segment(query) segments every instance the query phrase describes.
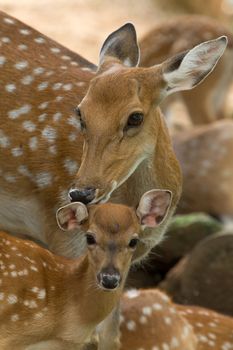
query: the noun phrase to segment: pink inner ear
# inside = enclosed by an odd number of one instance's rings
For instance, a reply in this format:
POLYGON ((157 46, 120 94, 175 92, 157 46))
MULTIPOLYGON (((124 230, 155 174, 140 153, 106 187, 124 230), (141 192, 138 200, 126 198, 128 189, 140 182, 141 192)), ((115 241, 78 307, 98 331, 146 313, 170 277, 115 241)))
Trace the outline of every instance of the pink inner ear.
POLYGON ((77 220, 72 218, 73 219, 69 219, 67 227, 68 231, 69 230, 75 229, 77 226, 77 220))
POLYGON ((154 215, 145 215, 142 219, 142 224, 147 226, 149 227, 153 227, 157 226, 157 224, 156 219, 154 215))

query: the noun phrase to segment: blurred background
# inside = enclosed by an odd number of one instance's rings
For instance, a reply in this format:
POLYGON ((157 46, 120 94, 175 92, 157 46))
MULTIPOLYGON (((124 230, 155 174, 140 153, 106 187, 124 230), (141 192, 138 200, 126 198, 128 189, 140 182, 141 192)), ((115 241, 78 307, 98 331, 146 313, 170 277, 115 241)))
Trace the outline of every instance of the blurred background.
POLYGON ((217 68, 205 82, 191 93, 177 94, 162 107, 166 117, 176 152, 181 164, 184 176, 184 186, 183 195, 177 211, 178 215, 174 217, 164 241, 152 253, 146 263, 132 270, 129 281, 129 286, 138 287, 158 286, 170 293, 176 302, 202 305, 233 316, 233 231, 232 227, 233 217, 233 120, 233 35, 233 0, 113 0, 109 1, 105 0, 0 0, 0 9, 12 15, 91 61, 97 63, 100 48, 107 35, 128 21, 133 22, 136 27, 142 51, 142 64, 146 66, 158 63, 175 53, 191 48, 203 41, 213 39, 226 33, 229 40, 228 48, 217 68), (185 15, 198 15, 194 18, 180 17, 185 15), (210 17, 203 19, 202 15, 210 17))

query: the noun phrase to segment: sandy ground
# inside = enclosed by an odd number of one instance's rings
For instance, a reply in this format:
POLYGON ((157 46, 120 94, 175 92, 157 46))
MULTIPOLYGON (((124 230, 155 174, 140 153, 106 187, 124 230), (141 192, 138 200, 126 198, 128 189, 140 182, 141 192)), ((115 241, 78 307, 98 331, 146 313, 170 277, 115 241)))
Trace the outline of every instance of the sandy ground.
POLYGON ((137 29, 139 37, 148 31, 157 22, 155 21, 166 16, 157 8, 154 0, 112 0, 110 1, 104 0, 42 0, 38 1, 34 0, 0 0, 0 9, 14 16, 61 43, 95 63, 98 63, 98 56, 101 45, 108 34, 125 23, 129 21, 134 23, 137 29))

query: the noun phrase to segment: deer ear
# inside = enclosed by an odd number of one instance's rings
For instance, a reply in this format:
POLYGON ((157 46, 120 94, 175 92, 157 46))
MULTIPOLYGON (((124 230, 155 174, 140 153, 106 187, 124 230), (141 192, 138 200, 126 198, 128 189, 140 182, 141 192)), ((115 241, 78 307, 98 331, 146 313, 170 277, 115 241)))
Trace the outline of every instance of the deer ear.
POLYGON ((179 91, 192 89, 194 87, 204 80, 211 72, 224 52, 228 41, 226 36, 221 36, 219 38, 202 43, 190 50, 183 53, 179 54, 161 64, 163 78, 167 84, 166 85, 166 96, 174 92, 179 91))
POLYGON ((134 25, 130 23, 126 23, 125 25, 121 27, 117 30, 110 34, 105 41, 101 49, 100 54, 99 67, 104 63, 107 58, 111 58, 116 59, 121 63, 127 66, 132 67, 137 66, 139 61, 139 48, 137 42, 137 38, 135 29, 134 25))
POLYGON ((58 209, 56 213, 56 217, 58 225, 62 230, 67 231, 72 230, 76 228, 81 225, 82 221, 83 221, 88 218, 88 212, 86 207, 83 203, 79 202, 76 202, 69 204, 58 209))
POLYGON ((137 210, 137 214, 140 220, 141 224, 147 227, 155 227, 162 223, 166 216, 170 207, 172 199, 172 193, 168 190, 159 190, 151 190, 145 193, 142 197, 139 203, 137 210))

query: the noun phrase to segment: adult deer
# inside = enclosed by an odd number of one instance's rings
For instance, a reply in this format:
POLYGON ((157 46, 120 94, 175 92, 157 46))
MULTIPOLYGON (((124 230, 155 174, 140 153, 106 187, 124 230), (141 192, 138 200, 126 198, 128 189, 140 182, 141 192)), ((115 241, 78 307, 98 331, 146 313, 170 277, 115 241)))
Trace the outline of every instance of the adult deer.
POLYGON ((90 71, 93 66, 79 56, 65 49, 53 41, 13 18, 1 13, 0 26, 2 35, 0 63, 1 77, 1 97, 0 162, 1 175, 0 182, 0 222, 1 228, 13 234, 25 234, 46 244, 53 252, 70 257, 78 256, 84 251, 85 241, 82 234, 72 231, 65 236, 56 226, 55 213, 59 206, 69 203, 67 193, 70 188, 70 200, 95 203, 106 201, 111 197, 115 201, 136 207, 143 193, 153 188, 166 188, 174 194, 166 219, 157 229, 149 228, 144 230, 132 260, 140 260, 160 240, 179 199, 181 191, 181 177, 179 165, 174 153, 166 126, 158 105, 163 98, 175 91, 190 89, 202 81, 213 69, 223 53, 227 43, 226 36, 202 44, 187 52, 174 57, 157 66, 146 68, 138 68, 139 53, 134 26, 128 23, 111 34, 104 43, 100 53, 100 62, 96 73, 90 71), (73 108, 78 105, 75 115, 71 115, 73 108))
POLYGON ((165 217, 171 201, 171 192, 163 190, 150 190, 142 196, 137 211, 124 205, 108 203, 90 206, 87 211, 85 204, 78 202, 69 204, 59 209, 57 213, 57 219, 61 229, 70 230, 81 226, 85 233, 88 249, 82 257, 74 259, 69 259, 55 255, 34 243, 16 238, 0 231, 0 267, 1 271, 0 288, 0 346, 1 350, 31 350, 35 349, 64 350, 82 349, 84 344, 88 341, 96 327, 112 310, 119 301, 130 265, 133 254, 140 239, 141 225, 157 226, 165 217))
POLYGON ((187 350, 206 350, 210 349, 221 350, 229 350, 233 348, 233 318, 219 314, 211 310, 200 307, 192 306, 182 306, 174 303, 163 293, 155 289, 147 290, 131 290, 126 293, 122 299, 121 350, 147 349, 154 350, 168 350, 172 349, 187 350))
MULTIPOLYGON (((183 15, 160 22, 147 34, 140 40, 141 56, 140 64, 146 67, 163 62, 165 59, 182 51, 189 50, 194 46, 199 44, 203 41, 213 39, 221 35, 227 35, 228 39, 228 44, 227 49, 218 65, 214 71, 205 81, 205 82, 192 91, 182 92, 181 96, 187 108, 190 117, 194 124, 206 124, 216 120, 224 118, 224 103, 232 81, 233 73, 233 35, 221 22, 204 16, 192 15, 183 15)), ((165 111, 172 108, 172 103, 174 99, 168 99, 163 107, 165 111)))

